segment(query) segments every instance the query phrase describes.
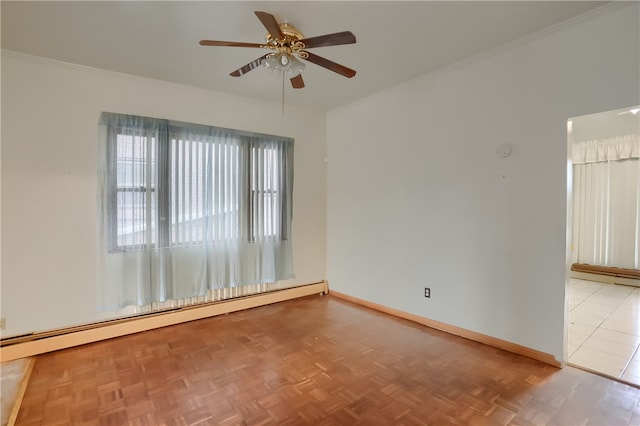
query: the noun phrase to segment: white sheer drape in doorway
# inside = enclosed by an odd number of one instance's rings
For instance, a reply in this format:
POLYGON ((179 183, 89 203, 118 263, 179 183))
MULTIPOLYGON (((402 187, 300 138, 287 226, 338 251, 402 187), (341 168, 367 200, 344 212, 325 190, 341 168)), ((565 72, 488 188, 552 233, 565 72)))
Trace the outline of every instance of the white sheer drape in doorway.
POLYGON ((640 137, 635 134, 618 137, 573 143, 573 263, 581 263, 594 265, 636 269, 640 269, 640 137))

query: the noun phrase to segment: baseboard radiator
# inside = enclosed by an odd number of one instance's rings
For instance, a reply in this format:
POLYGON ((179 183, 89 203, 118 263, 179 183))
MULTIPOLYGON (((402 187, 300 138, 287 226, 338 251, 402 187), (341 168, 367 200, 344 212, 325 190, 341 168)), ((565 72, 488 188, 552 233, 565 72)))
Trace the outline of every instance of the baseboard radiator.
POLYGON ((634 269, 613 267, 576 263, 575 263, 571 267, 571 276, 575 278, 614 284, 620 284, 636 286, 640 286, 640 270, 634 269))
POLYGON ((132 316, 77 326, 58 329, 2 339, 0 343, 0 361, 4 362, 108 339, 144 331, 210 317, 243 310, 316 294, 327 294, 328 288, 326 281, 316 283, 255 293, 250 293, 251 289, 231 290, 218 294, 214 293, 200 298, 186 299, 145 306, 143 311, 132 316))

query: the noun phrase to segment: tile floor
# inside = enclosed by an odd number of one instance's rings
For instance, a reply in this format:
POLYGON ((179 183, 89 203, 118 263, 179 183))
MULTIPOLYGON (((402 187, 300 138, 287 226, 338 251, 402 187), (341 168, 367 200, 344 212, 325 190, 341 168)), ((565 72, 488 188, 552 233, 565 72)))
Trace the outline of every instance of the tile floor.
POLYGON ((25 376, 29 370, 32 358, 23 358, 17 360, 0 363, 0 387, 1 391, 0 396, 0 426, 4 426, 9 423, 10 417, 13 413, 14 405, 17 400, 21 398, 20 387, 25 376))
POLYGON ((586 368, 639 385, 640 385, 640 322, 640 287, 606 284, 572 278, 570 286, 570 318, 568 336, 569 363, 586 368))

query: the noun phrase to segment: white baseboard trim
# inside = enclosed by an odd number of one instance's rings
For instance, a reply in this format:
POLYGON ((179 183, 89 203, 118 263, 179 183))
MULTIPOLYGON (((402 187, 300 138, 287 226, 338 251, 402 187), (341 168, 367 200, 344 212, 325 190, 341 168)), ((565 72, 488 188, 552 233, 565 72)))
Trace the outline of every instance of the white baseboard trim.
POLYGON ((224 314, 280 302, 316 294, 326 294, 328 290, 327 283, 322 282, 268 292, 240 298, 187 307, 167 312, 104 322, 93 325, 58 330, 51 332, 44 333, 39 337, 38 333, 34 334, 32 340, 7 345, 0 348, 0 361, 4 362, 108 339, 144 331, 224 314))

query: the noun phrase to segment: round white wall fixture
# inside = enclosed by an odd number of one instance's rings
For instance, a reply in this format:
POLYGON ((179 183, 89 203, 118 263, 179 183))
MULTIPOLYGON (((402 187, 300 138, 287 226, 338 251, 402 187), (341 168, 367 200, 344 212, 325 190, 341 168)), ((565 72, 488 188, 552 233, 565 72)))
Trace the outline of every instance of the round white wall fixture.
POLYGON ((496 152, 499 157, 507 157, 511 154, 512 150, 512 148, 511 144, 505 143, 500 145, 496 148, 496 152))

